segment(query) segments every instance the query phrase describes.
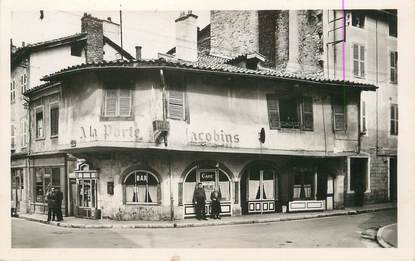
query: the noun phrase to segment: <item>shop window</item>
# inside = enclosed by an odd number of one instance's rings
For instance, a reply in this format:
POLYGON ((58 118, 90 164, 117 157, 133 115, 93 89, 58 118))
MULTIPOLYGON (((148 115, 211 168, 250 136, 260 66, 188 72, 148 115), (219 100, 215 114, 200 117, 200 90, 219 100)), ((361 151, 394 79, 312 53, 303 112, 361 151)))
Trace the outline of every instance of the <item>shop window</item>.
POLYGON ((390 117, 390 135, 398 135, 398 105, 396 104, 391 104, 390 117))
POLYGON ((49 105, 51 106, 50 111, 50 133, 51 137, 55 137, 58 136, 59 128, 59 104, 57 103, 56 103, 49 105))
POLYGON ((295 129, 299 129, 313 131, 313 106, 312 97, 299 97, 292 95, 286 95, 279 97, 274 94, 266 94, 268 114, 270 129, 278 129, 282 128, 295 129))
POLYGON ((293 189, 293 199, 296 200, 301 200, 312 199, 313 195, 314 173, 310 172, 299 172, 295 173, 293 189))
POLYGON ((274 172, 268 169, 252 168, 249 174, 249 198, 248 196, 249 201, 274 199, 275 192, 274 191, 274 172))
POLYGON ((398 54, 396 51, 392 51, 391 53, 390 51, 390 79, 391 83, 392 83, 396 84, 398 81, 398 70, 397 66, 398 54))
POLYGON ((11 200, 14 201, 21 201, 22 199, 22 192, 24 189, 24 180, 23 169, 19 168, 20 169, 12 169, 11 172, 11 200))
POLYGON ((360 28, 364 28, 365 26, 365 14, 358 12, 352 12, 352 26, 360 28))
POLYGON ((35 109, 35 115, 36 133, 36 138, 43 138, 44 136, 44 128, 43 107, 39 107, 35 109))
POLYGON ((104 113, 103 113, 105 117, 128 117, 132 116, 132 90, 128 88, 124 88, 120 89, 106 89, 105 92, 104 113))
POLYGON ((22 119, 21 122, 21 129, 22 133, 21 140, 21 147, 24 148, 27 146, 28 138, 28 126, 27 121, 26 119, 22 119))
POLYGON ((134 171, 127 175, 124 181, 125 191, 125 201, 127 204, 132 203, 157 203, 159 199, 158 196, 159 182, 156 176, 146 171, 134 171))
POLYGON ((53 187, 56 188, 60 188, 61 181, 60 176, 60 168, 36 168, 35 171, 35 202, 40 203, 44 203, 46 196, 47 192, 53 187))
POLYGON ((347 126, 346 121, 347 123, 347 101, 345 96, 338 95, 333 97, 333 114, 334 122, 333 126, 335 131, 345 131, 347 126))
POLYGON ((353 51, 352 49, 353 55, 353 75, 356 77, 360 78, 364 78, 365 76, 365 48, 363 45, 359 44, 353 44, 353 51))

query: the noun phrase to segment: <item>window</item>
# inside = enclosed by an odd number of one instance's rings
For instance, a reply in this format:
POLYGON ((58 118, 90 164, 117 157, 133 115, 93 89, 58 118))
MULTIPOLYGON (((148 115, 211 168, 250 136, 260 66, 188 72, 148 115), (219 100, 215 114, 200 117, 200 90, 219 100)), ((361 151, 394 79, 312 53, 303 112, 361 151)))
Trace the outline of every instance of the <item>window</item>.
POLYGON ((294 129, 313 130, 313 106, 312 97, 298 97, 291 95, 286 95, 279 97, 274 94, 266 94, 268 113, 270 128, 271 129, 289 128, 294 129))
POLYGON ((390 135, 398 135, 398 105, 396 104, 391 104, 390 119, 390 135))
POLYGON ((51 106, 50 111, 50 126, 51 128, 50 133, 51 137, 55 137, 58 135, 59 129, 59 106, 57 103, 49 105, 51 106))
POLYGON ((48 191, 51 187, 57 188, 62 186, 61 185, 60 168, 36 168, 35 171, 35 184, 34 182, 35 190, 34 189, 35 197, 35 202, 40 203, 44 203, 45 198, 48 191))
POLYGON ((28 127, 26 119, 22 119, 21 122, 21 129, 22 133, 21 140, 21 147, 23 148, 27 146, 28 138, 28 127))
POLYGON ((71 56, 81 57, 82 55, 83 47, 81 43, 76 43, 72 45, 71 46, 71 56))
POLYGON ((128 203, 157 203, 159 199, 158 193, 159 187, 159 181, 154 175, 149 172, 145 171, 133 171, 128 174, 124 181, 125 191, 125 201, 128 205, 128 203))
POLYGON ((356 12, 352 12, 352 26, 360 28, 364 28, 365 24, 365 15, 362 13, 356 12))
POLYGON ((250 171, 249 176, 249 186, 248 190, 249 190, 248 200, 252 201, 257 200, 267 200, 274 199, 275 195, 274 187, 275 189, 274 180, 274 171, 270 169, 265 169, 257 167, 259 168, 254 168, 250 171))
POLYGON ((104 116, 109 117, 128 117, 132 115, 131 108, 132 110, 132 90, 125 88, 121 89, 106 89, 105 92, 104 116))
POLYGON ((11 149, 15 149, 15 127, 12 123, 11 128, 11 149))
POLYGON ((364 101, 362 101, 361 108, 361 132, 364 134, 366 134, 367 130, 367 123, 366 118, 367 120, 366 109, 366 102, 364 101))
POLYGON ((347 110, 347 103, 346 98, 347 97, 343 96, 338 95, 340 96, 335 96, 333 99, 333 108, 334 130, 339 131, 345 131, 347 126, 346 121, 347 123, 347 116, 346 118, 347 110))
POLYGON ((390 81, 393 83, 397 83, 398 79, 397 78, 398 74, 397 67, 398 53, 395 51, 391 52, 390 53, 390 81))
POLYGON ((27 91, 27 75, 25 72, 21 77, 21 92, 24 93, 27 91))
POLYGON ((365 48, 363 45, 357 44, 353 44, 353 75, 356 77, 361 77, 361 78, 365 77, 365 48))
POLYGON ((185 95, 183 86, 179 84, 175 84, 171 86, 170 87, 169 91, 168 104, 168 117, 172 119, 184 120, 185 118, 185 95))
POLYGON ((298 200, 311 199, 313 198, 314 190, 314 173, 310 172, 296 172, 294 176, 293 195, 293 200, 298 200))
POLYGON ((15 83, 14 79, 11 83, 11 94, 10 99, 11 97, 11 102, 14 102, 16 97, 15 83))
POLYGON ((397 17, 395 16, 390 16, 389 19, 389 36, 396 37, 397 37, 397 17))
POLYGON ((43 111, 43 107, 39 107, 35 109, 35 114, 36 132, 36 138, 43 138, 44 136, 44 130, 43 111))

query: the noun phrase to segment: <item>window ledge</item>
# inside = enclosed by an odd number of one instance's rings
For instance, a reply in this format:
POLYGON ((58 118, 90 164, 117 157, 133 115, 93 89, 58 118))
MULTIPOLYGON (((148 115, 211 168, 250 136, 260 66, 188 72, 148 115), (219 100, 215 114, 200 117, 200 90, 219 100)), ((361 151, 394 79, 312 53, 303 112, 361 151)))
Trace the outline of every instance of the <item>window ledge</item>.
POLYGON ((160 206, 160 204, 158 203, 152 203, 136 202, 138 203, 131 202, 127 202, 123 205, 139 206, 141 205, 142 206, 160 206))
POLYGON ((54 135, 49 137, 52 139, 54 139, 58 138, 58 135, 54 135))
POLYGON ((39 137, 34 139, 36 140, 34 141, 40 141, 45 140, 45 137, 39 137))
POLYGON ((100 120, 103 121, 134 121, 134 116, 100 116, 100 120))

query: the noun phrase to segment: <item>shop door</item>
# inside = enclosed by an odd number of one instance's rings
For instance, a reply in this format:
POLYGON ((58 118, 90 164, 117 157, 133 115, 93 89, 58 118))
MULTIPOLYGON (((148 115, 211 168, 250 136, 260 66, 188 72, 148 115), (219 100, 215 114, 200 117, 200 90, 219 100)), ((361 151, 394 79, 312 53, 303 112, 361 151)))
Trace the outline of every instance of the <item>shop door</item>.
POLYGON ((73 216, 77 215, 75 211, 76 211, 76 207, 77 205, 76 201, 77 189, 76 179, 70 179, 69 182, 69 216, 73 216))
POLYGON ((395 201, 397 200, 397 159, 395 158, 390 158, 389 165, 390 163, 389 169, 390 173, 389 174, 389 180, 390 200, 395 201))
POLYGON ((12 172, 12 179, 11 177, 12 185, 12 199, 13 205, 11 206, 16 208, 16 212, 20 210, 20 203, 22 200, 23 180, 23 176, 22 169, 13 169, 12 172))
POLYGON ((245 192, 245 200, 241 201, 246 204, 245 210, 249 213, 262 213, 275 212, 276 208, 275 206, 277 193, 276 192, 276 175, 274 170, 265 168, 258 167, 254 167, 249 169, 245 177, 245 182, 241 183, 246 187, 240 190, 245 192))
POLYGON ((97 206, 97 180, 95 179, 78 179, 77 182, 77 215, 81 217, 91 217, 91 213, 94 212, 97 206))

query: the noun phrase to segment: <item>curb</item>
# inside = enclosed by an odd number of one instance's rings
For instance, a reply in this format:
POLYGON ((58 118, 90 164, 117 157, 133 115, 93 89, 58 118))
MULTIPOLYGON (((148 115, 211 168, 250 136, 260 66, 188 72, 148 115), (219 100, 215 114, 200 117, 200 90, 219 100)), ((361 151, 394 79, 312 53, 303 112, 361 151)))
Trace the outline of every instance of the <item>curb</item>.
POLYGON ((384 240, 382 236, 384 229, 389 227, 392 226, 396 225, 396 223, 392 224, 384 226, 377 231, 376 239, 377 239, 378 244, 384 248, 396 248, 396 247, 390 244, 384 240))
POLYGON ((88 224, 90 225, 80 224, 64 223, 52 221, 49 222, 44 220, 34 218, 26 216, 19 216, 18 218, 40 223, 67 228, 97 229, 123 229, 146 228, 176 228, 199 227, 213 226, 230 225, 253 224, 290 221, 308 219, 347 215, 353 215, 386 210, 394 209, 397 207, 385 207, 383 208, 377 208, 362 210, 347 209, 334 212, 328 212, 308 213, 302 216, 290 216, 271 218, 266 218, 246 220, 230 220, 212 221, 200 223, 181 223, 173 222, 175 223, 155 224, 88 224))

